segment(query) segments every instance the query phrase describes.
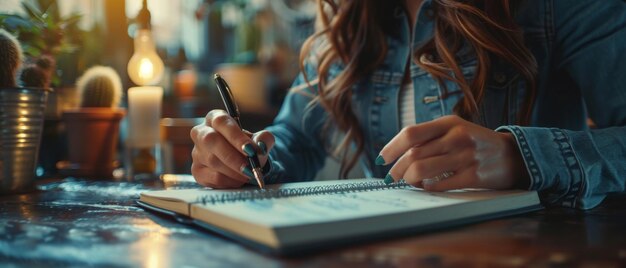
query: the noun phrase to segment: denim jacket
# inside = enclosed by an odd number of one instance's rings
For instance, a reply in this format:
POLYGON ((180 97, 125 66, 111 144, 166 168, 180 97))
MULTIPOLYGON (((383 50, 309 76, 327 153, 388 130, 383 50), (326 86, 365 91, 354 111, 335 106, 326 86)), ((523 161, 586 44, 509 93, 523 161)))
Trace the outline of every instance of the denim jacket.
MULTIPOLYGON (((527 91, 524 81, 515 70, 497 62, 493 63, 481 113, 485 126, 498 131, 508 131, 514 135, 530 176, 530 190, 538 190, 544 204, 587 209, 598 205, 609 193, 625 192, 626 174, 626 68, 626 3, 620 0, 544 0, 524 2, 516 14, 516 21, 523 30, 526 45, 538 61, 537 93, 530 126, 514 125, 527 91), (585 121, 591 117, 598 129, 590 129, 585 121)), ((398 97, 407 64, 411 64, 409 69, 415 92, 414 96, 416 124, 453 113, 452 109, 462 96, 459 92, 442 99, 442 87, 425 71, 407 60, 411 52, 433 37, 433 11, 431 2, 426 0, 419 11, 412 36, 405 13, 398 6, 392 15, 397 23, 400 35, 387 38, 389 48, 384 63, 366 80, 355 85, 353 91, 353 109, 358 118, 365 137, 365 149, 360 159, 366 175, 372 177, 384 177, 391 166, 375 166, 374 160, 381 150, 400 130, 398 97)), ((276 143, 270 154, 267 177, 267 183, 311 180, 323 165, 328 152, 329 135, 322 135, 327 113, 319 106, 307 107, 312 95, 292 91, 287 96, 274 124, 267 129, 275 135, 276 143)), ((476 59, 471 56, 459 59, 463 72, 470 80, 476 68, 476 59)), ((310 80, 315 80, 315 66, 309 65, 304 67, 310 80)), ((307 87, 302 74, 294 81, 294 87, 307 87)), ((456 84, 447 80, 446 85, 449 93, 460 90, 456 84)), ((328 72, 331 77, 341 71, 341 65, 336 65, 328 72)), ((314 90, 305 91, 314 94, 314 90)))

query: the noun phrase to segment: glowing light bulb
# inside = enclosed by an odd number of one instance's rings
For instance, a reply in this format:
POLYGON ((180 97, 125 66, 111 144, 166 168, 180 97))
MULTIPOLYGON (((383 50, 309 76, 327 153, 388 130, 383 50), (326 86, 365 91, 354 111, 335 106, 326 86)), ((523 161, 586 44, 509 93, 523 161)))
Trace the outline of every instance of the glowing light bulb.
POLYGON ((127 68, 129 76, 133 82, 139 85, 153 85, 158 83, 163 75, 164 67, 163 61, 158 56, 152 36, 151 31, 147 29, 142 29, 137 32, 134 42, 134 53, 129 62, 127 68))

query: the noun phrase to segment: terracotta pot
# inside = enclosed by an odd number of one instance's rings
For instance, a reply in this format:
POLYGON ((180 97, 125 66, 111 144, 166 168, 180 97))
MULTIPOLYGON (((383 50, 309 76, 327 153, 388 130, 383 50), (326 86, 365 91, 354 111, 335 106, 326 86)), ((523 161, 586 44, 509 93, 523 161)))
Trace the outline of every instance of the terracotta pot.
POLYGON ((82 108, 75 110, 71 110, 63 112, 63 119, 66 125, 67 130, 69 163, 59 168, 67 175, 90 178, 112 178, 117 152, 117 148, 119 133, 119 123, 126 113, 124 109, 98 108, 82 108))

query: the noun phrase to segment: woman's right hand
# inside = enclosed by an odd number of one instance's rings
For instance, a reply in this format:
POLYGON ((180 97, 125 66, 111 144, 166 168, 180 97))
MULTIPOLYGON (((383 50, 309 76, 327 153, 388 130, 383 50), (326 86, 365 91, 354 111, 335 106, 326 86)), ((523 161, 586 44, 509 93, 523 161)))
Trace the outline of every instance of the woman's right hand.
POLYGON ((223 110, 212 110, 207 115, 204 123, 196 126, 191 130, 190 135, 195 145, 192 152, 192 161, 191 172, 197 182, 202 185, 214 188, 235 188, 240 187, 253 178, 252 171, 247 159, 248 155, 258 154, 262 168, 266 164, 269 152, 274 144, 274 136, 268 131, 261 131, 254 134, 240 129, 236 121, 223 110))

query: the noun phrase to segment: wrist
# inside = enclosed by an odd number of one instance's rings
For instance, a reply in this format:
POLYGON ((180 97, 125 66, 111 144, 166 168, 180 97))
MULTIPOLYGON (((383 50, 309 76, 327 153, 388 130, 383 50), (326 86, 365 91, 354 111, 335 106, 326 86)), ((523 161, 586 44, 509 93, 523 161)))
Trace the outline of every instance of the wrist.
POLYGON ((530 176, 514 136, 510 133, 503 132, 505 133, 501 133, 504 137, 510 162, 509 164, 510 168, 510 175, 513 180, 511 188, 527 190, 530 185, 530 176))

